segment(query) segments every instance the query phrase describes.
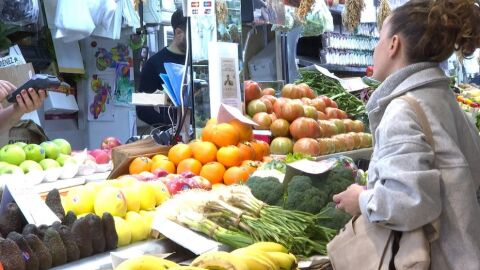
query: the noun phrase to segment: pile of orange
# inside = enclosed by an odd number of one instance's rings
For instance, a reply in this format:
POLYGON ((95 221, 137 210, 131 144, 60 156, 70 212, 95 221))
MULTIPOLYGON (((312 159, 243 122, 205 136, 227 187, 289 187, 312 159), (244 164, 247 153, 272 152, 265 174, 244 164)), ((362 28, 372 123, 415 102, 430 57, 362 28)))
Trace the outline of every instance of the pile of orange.
POLYGON ((181 143, 174 146, 170 149, 167 156, 163 155, 156 155, 151 159, 144 157, 135 158, 130 165, 130 174, 137 174, 143 171, 148 171, 153 172, 158 169, 162 169, 170 173, 176 173, 191 172, 207 179, 213 184, 223 183, 230 184, 246 182, 250 174, 260 166, 263 159, 269 155, 269 145, 262 141, 253 140, 252 127, 237 120, 230 121, 229 123, 223 123, 217 124, 216 119, 213 118, 208 121, 206 126, 202 132, 202 139, 192 141, 188 144, 181 143))

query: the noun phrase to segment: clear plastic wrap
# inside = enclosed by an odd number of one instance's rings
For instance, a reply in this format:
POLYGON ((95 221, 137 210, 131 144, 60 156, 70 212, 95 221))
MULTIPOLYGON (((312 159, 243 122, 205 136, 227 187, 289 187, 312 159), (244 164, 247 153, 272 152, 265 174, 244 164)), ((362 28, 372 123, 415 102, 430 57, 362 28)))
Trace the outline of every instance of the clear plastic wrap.
POLYGON ((0 0, 0 20, 6 23, 10 23, 20 25, 25 25, 35 23, 37 23, 38 19, 39 11, 39 4, 38 0, 0 0))
POLYGON ((333 18, 324 0, 316 0, 312 7, 311 11, 306 15, 304 22, 302 26, 302 36, 317 36, 322 34, 325 32, 333 31, 334 26, 333 25, 333 18))

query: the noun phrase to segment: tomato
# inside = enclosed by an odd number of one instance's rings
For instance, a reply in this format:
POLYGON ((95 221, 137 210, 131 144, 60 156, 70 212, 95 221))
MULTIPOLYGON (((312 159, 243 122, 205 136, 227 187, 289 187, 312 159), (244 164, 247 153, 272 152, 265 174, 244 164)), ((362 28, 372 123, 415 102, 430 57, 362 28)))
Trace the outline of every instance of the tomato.
POLYGON ((291 101, 286 103, 282 106, 279 116, 277 113, 279 117, 291 122, 300 117, 304 117, 304 112, 303 105, 299 103, 291 101))
POLYGON ((312 106, 306 105, 303 106, 305 117, 311 118, 315 120, 319 119, 318 118, 318 112, 316 108, 312 106))
POLYGON ((294 95, 294 93, 296 90, 296 86, 293 84, 286 84, 283 88, 281 93, 282 97, 290 98, 294 98, 293 96, 295 95, 296 97, 296 92, 294 95))
POLYGON ((261 99, 261 100, 265 105, 267 109, 266 113, 267 112, 268 113, 272 113, 273 111, 273 105, 270 100, 266 99, 261 99))
POLYGON ((281 114, 282 109, 283 105, 287 103, 291 99, 283 98, 278 98, 274 104, 273 109, 273 110, 277 117, 279 117, 281 114))
POLYGON ((270 150, 271 154, 280 155, 287 155, 287 154, 292 152, 294 143, 293 142, 290 138, 284 137, 278 137, 274 139, 273 139, 270 145, 270 150))
POLYGON ((322 136, 319 124, 314 119, 303 117, 301 117, 292 122, 289 128, 290 133, 294 139, 307 138, 318 138, 322 136))
POLYGON ((267 130, 269 129, 272 122, 272 121, 269 115, 265 112, 259 112, 253 116, 253 121, 259 125, 254 128, 262 130, 267 130))
POLYGON ((267 112, 267 108, 265 104, 265 103, 258 99, 255 99, 248 103, 247 108, 247 112, 250 117, 253 117, 256 113, 263 112, 267 112))
POLYGON ((311 100, 311 104, 309 105, 311 105, 317 109, 318 111, 325 112, 325 110, 326 106, 324 101, 322 101, 324 100, 320 98, 316 98, 311 100))
POLYGON ((275 90, 272 88, 266 88, 262 90, 262 95, 264 96, 268 95, 275 96, 275 90))
POLYGON ((245 102, 248 103, 253 100, 255 99, 259 99, 262 95, 262 92, 260 86, 256 82, 247 80, 249 81, 247 81, 244 82, 245 96, 245 102))
POLYGON ((293 147, 293 153, 298 153, 307 154, 313 157, 318 156, 320 153, 320 149, 318 141, 314 139, 310 138, 302 138, 295 142, 295 143, 293 147))
POLYGON ((338 129, 336 125, 332 122, 327 120, 317 120, 318 123, 322 132, 323 137, 331 137, 338 134, 338 129))
POLYGON ((273 137, 288 137, 290 133, 289 132, 289 126, 290 126, 289 122, 284 119, 278 119, 274 121, 271 123, 270 128, 273 137))

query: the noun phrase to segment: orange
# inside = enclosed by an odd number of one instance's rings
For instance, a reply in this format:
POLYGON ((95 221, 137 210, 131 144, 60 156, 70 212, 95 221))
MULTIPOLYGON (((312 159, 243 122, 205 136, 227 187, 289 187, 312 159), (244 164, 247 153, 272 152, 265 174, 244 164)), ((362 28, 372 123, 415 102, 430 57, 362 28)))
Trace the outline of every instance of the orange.
POLYGON ((260 140, 257 140, 257 144, 258 142, 263 148, 263 154, 264 158, 265 156, 269 156, 270 154, 270 147, 268 143, 264 141, 260 140))
POLYGON ((255 151, 251 144, 248 142, 240 142, 237 147, 238 147, 241 153, 241 157, 242 161, 245 160, 254 160, 255 158, 255 151))
POLYGON ((201 171, 202 165, 199 161, 193 158, 188 158, 183 160, 178 164, 177 169, 177 174, 180 174, 184 172, 190 172, 196 175, 199 175, 201 171))
POLYGON ((130 163, 129 168, 129 173, 132 174, 138 174, 145 171, 150 171, 152 163, 152 161, 150 158, 144 157, 137 157, 130 163))
POLYGON ((211 125, 207 125, 204 129, 203 127, 202 134, 202 140, 204 141, 208 141, 213 142, 213 130, 216 125, 214 124, 209 124, 211 125))
POLYGON ((170 161, 171 161, 176 165, 178 165, 181 161, 186 159, 192 157, 192 152, 190 148, 187 144, 180 143, 171 147, 168 153, 168 157, 170 161))
POLYGON ((239 135, 236 129, 231 125, 227 123, 224 123, 213 126, 212 137, 213 143, 214 143, 219 147, 227 146, 232 145, 237 145, 239 141, 239 135))
POLYGON ((260 161, 262 161, 264 154, 265 149, 263 145, 256 140, 252 141, 250 143, 255 152, 255 160, 260 161))
POLYGON ((223 177, 226 170, 224 166, 221 163, 217 162, 209 162, 203 166, 199 175, 207 179, 212 185, 215 184, 223 183, 223 177))
POLYGON ((242 167, 246 168, 249 173, 250 174, 251 174, 259 168, 262 164, 260 161, 248 160, 244 160, 241 165, 242 167))
POLYGON ((162 154, 158 154, 152 157, 152 161, 155 162, 159 160, 168 160, 168 157, 162 154))
POLYGON ((230 145, 232 146, 221 147, 217 152, 217 161, 223 164, 224 166, 229 167, 236 166, 240 165, 242 161, 241 158, 241 153, 238 147, 236 146, 230 145))
POLYGON ((176 171, 175 166, 173 162, 167 159, 159 159, 161 160, 153 161, 150 171, 153 173, 156 169, 162 169, 169 173, 174 174, 176 171))
POLYGON ((213 125, 217 124, 217 118, 212 118, 208 120, 205 126, 213 125))
POLYGON ((236 130, 239 135, 239 141, 241 142, 248 141, 252 140, 253 136, 253 130, 251 126, 240 121, 236 119, 233 120, 228 123, 231 124, 236 130))
POLYGON ((249 175, 248 170, 244 167, 235 166, 226 170, 223 180, 226 185, 237 184, 239 184, 247 182, 249 175))
POLYGON ((198 160, 203 164, 214 161, 216 160, 217 148, 212 142, 205 141, 205 142, 199 141, 201 142, 196 142, 193 148, 192 147, 193 157, 198 160))

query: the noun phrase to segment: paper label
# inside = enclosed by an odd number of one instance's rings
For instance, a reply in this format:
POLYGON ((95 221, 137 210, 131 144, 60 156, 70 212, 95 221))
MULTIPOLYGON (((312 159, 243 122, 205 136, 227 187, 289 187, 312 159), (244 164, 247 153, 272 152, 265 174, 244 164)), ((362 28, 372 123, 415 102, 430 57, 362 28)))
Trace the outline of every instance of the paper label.
POLYGON ((194 253, 197 255, 199 255, 209 251, 214 251, 219 250, 222 245, 219 243, 195 232, 176 223, 157 214, 152 224, 152 229, 156 230, 169 239, 194 253))
POLYGON ((27 64, 18 46, 16 45, 15 45, 11 47, 10 46, 8 55, 4 57, 0 57, 0 68, 17 65, 23 64, 27 64))
POLYGON ((7 183, 4 190, 1 204, 0 209, 0 215, 6 211, 6 207, 8 203, 15 202, 18 206, 20 210, 29 224, 34 224, 38 226, 43 224, 50 225, 56 221, 61 221, 50 209, 40 197, 33 189, 9 183, 7 183))
POLYGON ((290 167, 311 174, 321 174, 326 172, 329 171, 336 162, 335 160, 334 160, 313 161, 304 159, 305 160, 301 160, 288 164, 287 168, 290 167))
POLYGON ((225 104, 221 104, 220 107, 217 117, 217 122, 219 123, 223 123, 228 122, 234 119, 236 119, 243 123, 255 126, 258 126, 258 124, 243 115, 243 113, 235 107, 225 104))

